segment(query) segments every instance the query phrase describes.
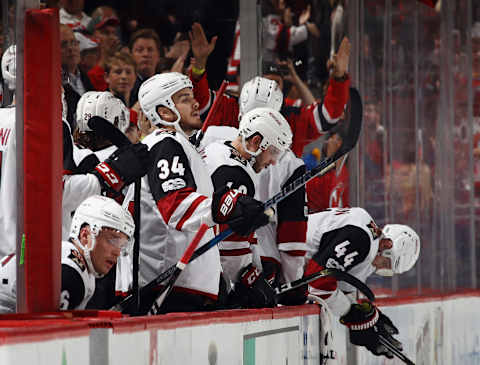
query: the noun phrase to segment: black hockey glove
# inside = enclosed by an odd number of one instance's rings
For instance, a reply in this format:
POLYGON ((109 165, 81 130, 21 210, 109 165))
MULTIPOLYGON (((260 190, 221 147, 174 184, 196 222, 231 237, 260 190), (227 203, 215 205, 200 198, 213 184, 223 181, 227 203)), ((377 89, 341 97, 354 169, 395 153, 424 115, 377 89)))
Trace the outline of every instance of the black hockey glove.
POLYGON ((263 204, 257 200, 241 193, 237 190, 228 190, 225 186, 214 193, 212 201, 212 215, 214 222, 222 224, 227 224, 233 231, 241 236, 246 236, 260 227, 265 225, 269 222, 269 218, 264 212, 263 204))
POLYGON ((231 306, 245 308, 263 308, 276 306, 276 294, 274 290, 266 280, 262 272, 261 272, 254 266, 251 264, 241 270, 239 274, 238 281, 234 284, 234 288, 229 294, 228 301, 231 306))
POLYGON ((107 159, 96 166, 93 172, 98 178, 103 187, 119 192, 125 185, 129 185, 136 179, 146 174, 149 161, 148 150, 147 146, 141 143, 123 146, 110 155, 107 159))
POLYGON ((376 356, 385 356, 392 359, 394 354, 381 344, 378 336, 381 335, 400 351, 402 351, 402 344, 391 336, 394 334, 398 334, 398 330, 387 316, 380 312, 378 308, 368 301, 363 301, 362 303, 356 304, 352 304, 348 313, 340 318, 340 322, 349 328, 350 336, 350 340, 353 344, 365 347, 376 356))

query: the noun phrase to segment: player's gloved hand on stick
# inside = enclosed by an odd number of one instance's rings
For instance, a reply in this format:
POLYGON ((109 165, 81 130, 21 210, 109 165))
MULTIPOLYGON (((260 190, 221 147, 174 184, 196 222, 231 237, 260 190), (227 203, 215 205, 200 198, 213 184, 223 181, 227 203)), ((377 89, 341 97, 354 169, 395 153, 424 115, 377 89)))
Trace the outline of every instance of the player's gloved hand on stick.
POLYGON ((231 229, 236 233, 242 236, 246 236, 260 227, 265 225, 269 222, 269 218, 264 212, 263 204, 259 201, 246 195, 241 193, 237 190, 229 190, 226 186, 214 193, 212 201, 212 215, 214 222, 222 224, 228 224, 231 229))
POLYGON ((93 172, 99 179, 102 185, 103 185, 118 192, 126 185, 133 183, 136 179, 146 174, 148 166, 149 159, 147 146, 141 143, 124 146, 112 153, 105 161, 98 164, 95 168, 93 172))
POLYGON ((235 283, 233 289, 229 294, 228 301, 231 306, 239 306, 242 308, 259 308, 274 307, 276 304, 276 294, 274 290, 266 280, 264 275, 256 267, 250 264, 240 271, 238 279, 235 283))
POLYGON ((380 312, 378 308, 368 301, 364 301, 357 304, 352 304, 348 313, 340 318, 340 322, 349 328, 350 336, 350 340, 353 344, 365 347, 376 356, 385 356, 388 358, 393 358, 393 353, 380 343, 379 335, 383 336, 394 346, 400 351, 402 351, 402 344, 391 336, 398 333, 398 330, 387 316, 380 312))

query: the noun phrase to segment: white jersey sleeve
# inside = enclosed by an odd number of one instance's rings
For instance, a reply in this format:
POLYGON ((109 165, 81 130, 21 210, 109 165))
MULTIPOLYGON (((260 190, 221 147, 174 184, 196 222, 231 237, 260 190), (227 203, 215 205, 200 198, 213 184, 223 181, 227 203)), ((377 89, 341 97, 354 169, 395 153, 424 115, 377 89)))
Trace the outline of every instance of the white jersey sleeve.
MULTIPOLYGON (((303 274, 304 258, 307 247, 306 242, 307 219, 306 214, 306 196, 304 186, 275 206, 276 220, 257 230, 260 253, 262 261, 275 262, 280 266, 284 280, 291 281, 300 278, 303 274)), ((281 191, 283 187, 294 181, 306 171, 303 161, 295 156, 292 151, 288 151, 277 164, 261 172, 258 193, 259 200, 265 201, 281 191)))
MULTIPOLYGON (((209 144, 205 149, 205 158, 215 191, 220 189, 225 186, 230 189, 235 189, 248 196, 255 197, 256 189, 258 182, 258 176, 253 169, 249 162, 241 156, 228 140, 224 143, 216 142, 209 144)), ((252 252, 250 246, 252 242, 257 242, 253 238, 253 233, 248 236, 241 236, 237 234, 232 234, 218 245, 220 252, 222 266, 225 276, 233 282, 237 281, 239 272, 243 268, 252 263, 252 252)), ((217 234, 228 228, 227 225, 220 225, 217 234)))
POLYGON ((17 200, 16 148, 15 117, 15 107, 0 108, 0 205, 0 258, 16 251, 16 244, 17 200))
POLYGON ((0 313, 14 313, 16 310, 16 256, 13 252, 11 255, 5 256, 0 259, 0 313))
POLYGON ((85 199, 93 195, 97 195, 101 193, 101 185, 96 176, 92 174, 84 174, 80 175, 63 175, 62 218, 62 240, 67 240, 69 237, 70 228, 72 216, 74 212, 85 199))

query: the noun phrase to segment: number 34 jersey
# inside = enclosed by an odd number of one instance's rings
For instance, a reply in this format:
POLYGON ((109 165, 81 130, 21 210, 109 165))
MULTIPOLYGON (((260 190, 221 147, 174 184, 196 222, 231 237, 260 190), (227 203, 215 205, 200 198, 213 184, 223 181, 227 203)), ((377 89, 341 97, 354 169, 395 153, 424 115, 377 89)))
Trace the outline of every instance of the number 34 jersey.
MULTIPOLYGON (((167 129, 159 129, 147 136, 142 142, 149 147, 150 165, 147 174, 142 178, 140 206, 141 213, 140 232, 140 280, 142 285, 146 284, 179 260, 203 222, 212 227, 214 224, 211 213, 211 197, 213 193, 213 186, 204 161, 192 144, 181 134, 167 129)), ((188 264, 175 284, 175 290, 184 291, 209 297, 213 299, 217 299, 221 268, 218 248, 214 247, 188 264)), ((133 183, 125 199, 133 213, 133 183)), ((199 248, 213 237, 213 230, 209 229, 199 243, 199 248)))
MULTIPOLYGON (((378 251, 379 241, 381 232, 371 216, 362 208, 333 208, 317 213, 309 215, 307 235, 307 243, 309 247, 309 255, 318 265, 329 268, 336 268, 348 272, 364 282, 375 270, 372 263, 378 251)), ((353 291, 347 283, 339 282, 339 289, 346 291, 353 291)))

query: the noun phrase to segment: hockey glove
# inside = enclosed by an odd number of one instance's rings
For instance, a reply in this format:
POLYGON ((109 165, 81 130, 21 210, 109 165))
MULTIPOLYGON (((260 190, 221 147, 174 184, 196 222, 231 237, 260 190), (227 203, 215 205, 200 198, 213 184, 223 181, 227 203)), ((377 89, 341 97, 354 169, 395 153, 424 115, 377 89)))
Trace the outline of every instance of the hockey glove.
POLYGON ((229 294, 228 302, 231 306, 236 307, 240 306, 242 308, 257 308, 274 307, 276 304, 276 294, 274 290, 266 280, 262 272, 261 272, 254 266, 251 264, 241 270, 239 274, 238 281, 234 284, 234 288, 229 294))
POLYGON ((104 188, 112 189, 118 193, 125 185, 131 184, 136 179, 141 177, 146 174, 148 166, 149 159, 147 146, 141 143, 123 146, 110 155, 107 159, 96 166, 93 172, 97 177, 104 188))
POLYGON ((269 222, 269 218, 264 212, 263 203, 241 193, 237 190, 228 190, 225 186, 214 193, 212 201, 212 217, 215 222, 221 224, 227 224, 233 231, 241 236, 246 236, 260 227, 265 225, 269 222))
POLYGON ((394 346, 400 351, 402 351, 402 344, 391 336, 393 334, 398 334, 398 330, 387 316, 380 312, 378 308, 368 301, 364 301, 358 304, 352 304, 348 313, 340 318, 340 322, 349 328, 350 336, 350 340, 353 344, 365 347, 376 356, 385 356, 388 358, 393 358, 393 354, 387 348, 380 344, 379 335, 384 337, 394 346))

